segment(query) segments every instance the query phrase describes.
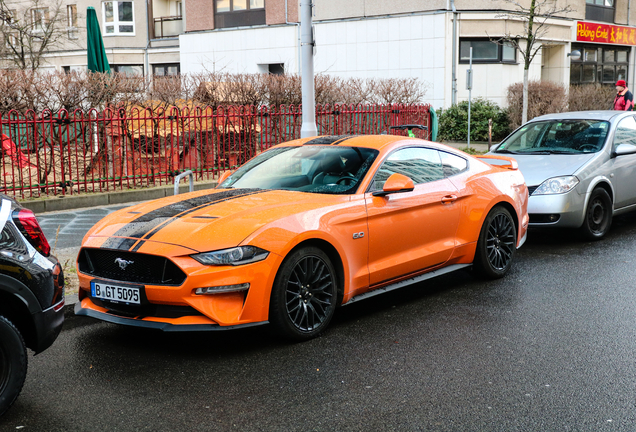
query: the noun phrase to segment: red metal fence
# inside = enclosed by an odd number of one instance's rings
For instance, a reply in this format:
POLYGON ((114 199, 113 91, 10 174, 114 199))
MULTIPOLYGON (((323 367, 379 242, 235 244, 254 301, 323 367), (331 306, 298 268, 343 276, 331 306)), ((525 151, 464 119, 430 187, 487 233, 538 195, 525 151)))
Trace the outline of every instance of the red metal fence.
MULTIPOLYGON (((12 111, 0 117, 2 136, 2 164, 0 168, 0 192, 19 198, 119 190, 173 183, 174 176, 187 169, 193 170, 196 179, 212 179, 224 170, 234 168, 273 145, 300 137, 302 114, 300 107, 258 108, 251 106, 231 106, 217 108, 203 107, 117 110, 91 111, 29 112, 25 115, 12 111)), ((316 107, 316 121, 319 135, 405 133, 400 131, 389 132, 389 126, 408 124, 429 125, 429 105, 407 106, 396 105, 370 106, 356 106, 336 105, 316 107)), ((418 137, 427 138, 427 132, 413 131, 418 137)))

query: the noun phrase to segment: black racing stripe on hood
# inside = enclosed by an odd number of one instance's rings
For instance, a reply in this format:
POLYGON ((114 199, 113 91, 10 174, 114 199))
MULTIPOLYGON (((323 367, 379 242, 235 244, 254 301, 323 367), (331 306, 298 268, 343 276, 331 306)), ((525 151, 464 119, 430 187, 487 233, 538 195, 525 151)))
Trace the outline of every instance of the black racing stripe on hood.
POLYGON ((110 237, 99 247, 106 249, 124 250, 128 250, 134 245, 137 240, 136 239, 128 238, 114 237, 110 237))
POLYGON ((112 237, 125 237, 133 239, 140 239, 146 236, 150 233, 154 234, 159 227, 167 223, 176 217, 182 217, 201 208, 212 205, 219 202, 233 199, 257 193, 264 192, 260 189, 233 189, 220 192, 216 192, 188 199, 167 205, 149 212, 140 216, 124 226, 114 233, 112 237))
POLYGON ((309 141, 302 145, 331 145, 347 139, 353 137, 350 135, 331 135, 329 136, 322 136, 309 141))

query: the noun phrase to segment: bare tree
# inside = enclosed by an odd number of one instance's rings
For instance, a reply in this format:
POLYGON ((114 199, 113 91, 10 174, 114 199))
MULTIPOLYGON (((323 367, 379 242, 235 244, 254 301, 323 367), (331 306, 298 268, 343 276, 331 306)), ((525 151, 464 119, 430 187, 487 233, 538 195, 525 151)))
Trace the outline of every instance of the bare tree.
POLYGON ((571 13, 575 10, 568 4, 561 6, 562 1, 550 0, 530 0, 529 5, 527 1, 505 0, 493 0, 497 2, 501 1, 512 5, 513 9, 504 13, 496 15, 496 17, 523 22, 523 32, 518 34, 507 33, 502 37, 495 40, 501 44, 507 43, 521 53, 524 61, 523 96, 522 124, 528 120, 528 76, 529 68, 536 55, 544 45, 543 41, 550 28, 548 20, 571 13))
MULTIPOLYGON (((67 17, 61 0, 30 0, 26 2, 9 3, 5 0, 0 0, 0 34, 2 38, 0 42, 0 58, 6 61, 9 66, 24 70, 37 70, 44 62, 44 57, 47 53, 60 47, 68 42, 67 31, 67 17)), ((69 18, 77 20, 77 16, 69 18)))

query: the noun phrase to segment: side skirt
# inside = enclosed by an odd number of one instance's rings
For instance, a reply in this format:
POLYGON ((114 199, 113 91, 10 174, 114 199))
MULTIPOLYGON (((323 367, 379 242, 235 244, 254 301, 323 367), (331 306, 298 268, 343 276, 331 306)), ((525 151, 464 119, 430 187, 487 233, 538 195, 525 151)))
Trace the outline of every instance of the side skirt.
POLYGON ((402 281, 380 288, 355 296, 341 306, 348 305, 357 301, 381 294, 430 279, 455 271, 472 266, 472 264, 455 264, 417 276, 413 278, 402 281))

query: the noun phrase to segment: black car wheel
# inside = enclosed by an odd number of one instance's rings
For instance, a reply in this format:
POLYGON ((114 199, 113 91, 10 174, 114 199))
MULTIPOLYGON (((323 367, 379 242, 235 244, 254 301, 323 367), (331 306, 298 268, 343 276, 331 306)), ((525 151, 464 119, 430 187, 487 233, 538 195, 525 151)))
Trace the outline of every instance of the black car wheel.
POLYGON ((270 307, 270 321, 278 333, 290 339, 300 341, 310 339, 320 334, 328 325, 334 314, 337 296, 337 279, 335 270, 329 258, 322 250, 315 247, 306 247, 297 250, 287 257, 281 266, 274 283, 271 296, 270 307))
POLYGON ((611 227, 613 210, 612 206, 612 202, 608 193, 603 188, 598 188, 593 190, 588 203, 583 224, 581 230, 584 237, 590 240, 598 240, 604 237, 611 227))
POLYGON ((507 273, 512 264, 516 249, 517 233, 514 221, 509 211, 500 206, 493 208, 487 216, 482 227, 477 244, 476 252, 473 266, 477 272, 482 275, 491 278, 501 278, 507 273))
POLYGON ((22 336, 13 323, 4 317, 0 316, 0 417, 12 405, 18 396, 21 390, 25 380, 27 369, 27 358, 26 347, 22 336))

